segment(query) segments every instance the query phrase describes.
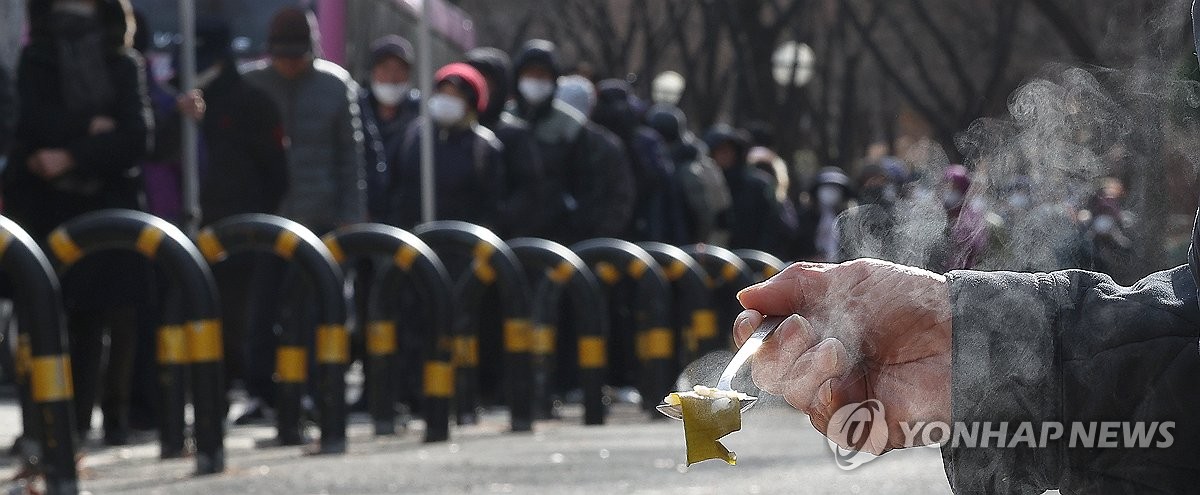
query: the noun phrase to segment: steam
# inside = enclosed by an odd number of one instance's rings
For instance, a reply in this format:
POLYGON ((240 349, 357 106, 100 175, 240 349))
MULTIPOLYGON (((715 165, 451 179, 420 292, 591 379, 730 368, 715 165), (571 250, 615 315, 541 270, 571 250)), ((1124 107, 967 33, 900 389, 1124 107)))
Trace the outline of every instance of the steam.
MULTIPOLYGON (((1200 107, 1200 83, 1180 79, 1171 63, 1150 63, 1143 60, 1130 69, 1117 70, 1050 65, 1011 94, 1004 117, 978 119, 956 137, 955 146, 974 175, 967 205, 989 213, 979 227, 992 231, 988 252, 976 268, 1033 271, 1045 271, 1079 267, 1076 254, 1080 212, 1097 189, 1102 177, 1117 177, 1125 183, 1127 194, 1125 205, 1130 236, 1144 245, 1156 237, 1160 245, 1167 225, 1167 163, 1186 161, 1191 177, 1180 178, 1191 182, 1200 161, 1200 140, 1195 139, 1196 119, 1179 119, 1200 107), (1028 185, 1029 207, 1017 208, 1009 205, 1009 195, 1017 184, 1028 185)), ((886 234, 868 229, 851 229, 843 238, 851 253, 882 258, 903 264, 927 267, 938 244, 944 240, 948 222, 936 192, 944 169, 950 162, 945 152, 933 142, 921 142, 904 157, 919 178, 908 196, 900 200, 894 210, 893 249, 886 249, 886 234)), ((1159 269, 1179 264, 1184 260, 1163 259, 1150 268, 1159 269)))

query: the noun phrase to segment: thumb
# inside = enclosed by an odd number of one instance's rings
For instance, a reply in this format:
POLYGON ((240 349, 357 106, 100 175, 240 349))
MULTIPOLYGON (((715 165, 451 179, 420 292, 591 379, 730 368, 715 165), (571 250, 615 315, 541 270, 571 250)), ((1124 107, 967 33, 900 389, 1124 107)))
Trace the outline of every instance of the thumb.
POLYGON ((826 272, 837 265, 833 264, 800 262, 790 266, 767 281, 745 288, 736 295, 743 308, 756 310, 763 314, 788 314, 795 313, 802 314, 823 299, 828 287, 828 279, 826 272))

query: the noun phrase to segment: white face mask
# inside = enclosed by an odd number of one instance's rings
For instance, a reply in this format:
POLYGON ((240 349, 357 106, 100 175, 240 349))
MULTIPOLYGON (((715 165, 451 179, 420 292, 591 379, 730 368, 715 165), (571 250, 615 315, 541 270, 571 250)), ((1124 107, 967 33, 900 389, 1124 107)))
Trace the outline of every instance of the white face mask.
POLYGON ((1026 194, 1022 193, 1014 193, 1008 197, 1008 202, 1010 206, 1016 209, 1025 209, 1030 203, 1030 199, 1026 194))
POLYGON ((833 207, 837 205, 842 201, 843 197, 840 187, 832 185, 823 185, 818 187, 817 192, 817 200, 820 205, 826 207, 833 207))
POLYGON ((430 117, 435 124, 444 127, 452 126, 462 121, 466 114, 466 102, 461 98, 444 94, 435 94, 428 99, 428 108, 430 117))
POLYGON ((376 100, 380 103, 386 106, 393 106, 401 102, 408 93, 410 89, 410 83, 386 83, 371 81, 371 87, 372 93, 376 100))
POLYGON ((536 105, 546 101, 554 94, 555 88, 555 84, 553 81, 534 78, 521 78, 518 82, 518 90, 524 99, 530 103, 536 105))

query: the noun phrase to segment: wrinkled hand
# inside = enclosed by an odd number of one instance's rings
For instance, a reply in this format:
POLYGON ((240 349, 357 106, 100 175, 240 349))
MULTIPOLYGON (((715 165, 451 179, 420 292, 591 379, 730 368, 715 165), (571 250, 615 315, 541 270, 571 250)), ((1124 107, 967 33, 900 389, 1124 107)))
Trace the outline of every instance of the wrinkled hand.
POLYGON ((202 120, 206 111, 206 103, 203 97, 203 92, 198 89, 194 89, 180 96, 176 99, 177 107, 181 113, 196 121, 202 120))
POLYGON ((70 170, 74 165, 74 161, 70 153, 62 149, 55 148, 53 149, 44 149, 36 151, 28 160, 27 165, 32 173, 48 181, 55 179, 70 170))
POLYGON ((96 116, 90 121, 89 128, 89 135, 96 135, 111 132, 116 129, 116 124, 115 120, 107 116, 96 116))
POLYGON ((789 404, 809 415, 813 426, 844 447, 850 447, 830 429, 830 418, 842 406, 876 398, 883 404, 888 428, 887 440, 863 449, 876 454, 907 446, 899 421, 950 421, 951 314, 945 277, 925 270, 872 259, 863 259, 840 264, 796 263, 769 280, 743 290, 738 296, 746 310, 736 320, 734 333, 737 344, 741 345, 765 315, 800 315, 787 320, 753 358, 753 379, 764 391, 785 397, 789 404))

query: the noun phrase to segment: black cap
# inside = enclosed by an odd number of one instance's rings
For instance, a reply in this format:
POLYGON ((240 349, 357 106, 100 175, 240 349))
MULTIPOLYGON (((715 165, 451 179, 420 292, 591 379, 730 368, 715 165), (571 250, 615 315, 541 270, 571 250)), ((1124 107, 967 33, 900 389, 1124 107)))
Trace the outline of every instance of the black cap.
POLYGON ((406 39, 398 35, 392 34, 378 38, 371 44, 371 58, 370 63, 372 67, 378 64, 386 57, 394 57, 409 65, 412 65, 414 52, 413 45, 406 39))
POLYGON ((270 55, 282 57, 298 57, 314 53, 313 24, 311 13, 304 9, 296 7, 286 7, 279 10, 271 20, 268 37, 267 48, 270 55))

